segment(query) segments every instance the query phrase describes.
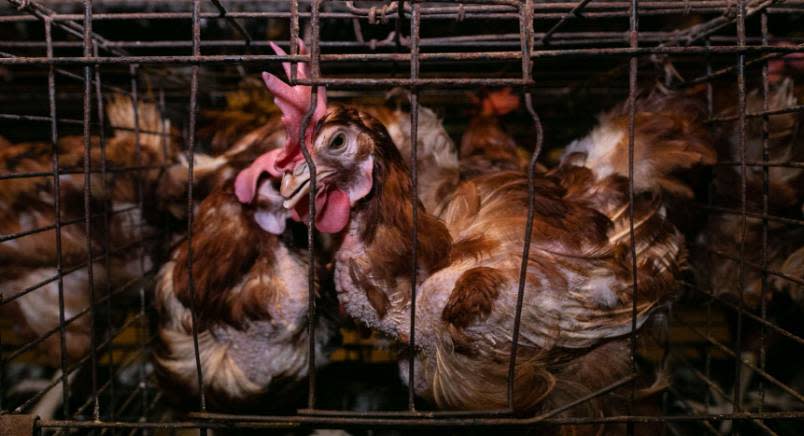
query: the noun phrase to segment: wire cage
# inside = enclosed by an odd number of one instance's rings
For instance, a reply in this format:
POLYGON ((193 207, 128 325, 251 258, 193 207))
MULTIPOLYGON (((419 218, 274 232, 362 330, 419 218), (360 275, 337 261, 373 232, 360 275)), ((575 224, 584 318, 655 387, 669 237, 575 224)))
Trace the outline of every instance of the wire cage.
MULTIPOLYGON (((367 431, 475 430, 560 431, 566 425, 622 425, 625 432, 640 433, 653 424, 664 434, 800 434, 804 429, 804 375, 801 357, 804 283, 801 184, 801 99, 775 105, 774 94, 782 81, 783 72, 804 84, 800 56, 804 49, 804 0, 573 1, 495 0, 483 1, 421 1, 220 0, 7 0, 0 8, 0 151, 4 163, 0 181, 0 222, 0 314, 0 426, 3 434, 125 433, 162 434, 190 429, 202 432, 247 429, 292 433, 328 429, 367 431), (538 162, 555 163, 563 145, 587 132, 597 113, 625 100, 629 118, 629 175, 634 167, 635 104, 641 89, 657 85, 681 92, 695 92, 705 101, 711 130, 730 132, 734 153, 701 177, 694 205, 674 211, 691 223, 687 240, 691 267, 666 318, 668 331, 639 348, 636 327, 629 332, 634 375, 536 416, 520 416, 512 410, 440 411, 431 409, 398 379, 396 353, 375 337, 368 339, 346 328, 329 368, 318 369, 310 332, 306 397, 289 413, 220 412, 209 405, 203 388, 196 394, 179 393, 192 404, 189 411, 174 413, 150 361, 158 337, 152 290, 160 268, 179 239, 193 240, 193 212, 204 189, 194 181, 194 153, 210 150, 200 113, 223 107, 242 82, 264 70, 276 72, 287 62, 309 64, 309 78, 290 77, 297 84, 325 86, 332 100, 383 101, 386 92, 399 87, 409 93, 411 137, 416 137, 420 105, 437 109, 453 137, 466 127, 467 92, 508 86, 521 95, 526 107, 505 118, 511 132, 530 154, 529 221, 523 232, 526 254, 532 232, 534 172, 538 162), (671 375, 654 414, 642 412, 633 395, 626 414, 572 419, 561 412, 635 384, 637 366, 667 365, 671 375), (388 403, 365 411, 344 400, 344 377, 386 389, 388 403), (36 243, 43 262, 38 266, 10 265, 23 245, 36 243), (165 193, 156 181, 177 169, 185 175, 180 193, 165 193), (15 313, 49 307, 52 318, 25 325, 15 313), (29 185, 51 194, 21 200, 8 193, 29 185), (122 125, 109 108, 128 108, 132 123, 122 125), (783 115, 793 120, 780 140, 773 127, 783 115), (114 142, 128 134, 135 146, 119 155, 114 142), (267 41, 275 41, 291 54, 275 55, 267 41), (792 153, 773 154, 776 142, 783 140, 792 153), (775 172, 784 173, 791 186, 775 184, 775 172), (47 165, 27 164, 38 153, 47 165)), ((309 332, 315 331, 315 286, 320 246, 308 232, 309 332)), ((523 261, 511 346, 508 391, 513 389, 526 267, 523 261)), ((197 313, 191 310, 196 366, 201 380, 197 313)), ((417 201, 415 175, 410 200, 417 201)), ((412 333, 407 346, 413 352, 416 339, 412 333)), ((408 381, 418 368, 408 365, 408 381)))

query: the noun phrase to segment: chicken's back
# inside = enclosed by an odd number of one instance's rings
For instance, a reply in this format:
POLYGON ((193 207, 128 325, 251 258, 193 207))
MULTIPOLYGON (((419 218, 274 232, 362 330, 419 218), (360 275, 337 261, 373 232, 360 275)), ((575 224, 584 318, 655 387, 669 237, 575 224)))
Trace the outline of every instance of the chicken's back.
MULTIPOLYGON (((715 158, 705 131, 693 114, 678 116, 679 109, 690 103, 659 99, 641 102, 638 106, 634 153, 637 160, 633 210, 634 243, 630 236, 630 206, 627 164, 627 117, 621 108, 602 118, 602 124, 588 137, 571 146, 562 166, 546 174, 534 174, 533 221, 525 282, 515 388, 516 408, 532 412, 561 397, 574 398, 622 379, 630 373, 630 354, 626 347, 608 346, 608 360, 596 369, 589 365, 596 350, 613 341, 627 340, 634 322, 638 329, 679 291, 677 281, 687 262, 683 237, 667 218, 663 198, 669 194, 688 198, 692 192, 677 176, 675 171, 710 162, 715 158), (634 295, 634 277, 638 285, 634 295)), ((506 381, 529 201, 527 175, 520 172, 500 172, 464 181, 436 212, 446 224, 454 241, 448 267, 434 273, 422 284, 417 301, 417 342, 432 352, 422 354, 422 375, 429 383, 414 382, 442 408, 462 409, 507 407, 506 381), (485 375, 465 380, 467 372, 485 375)))

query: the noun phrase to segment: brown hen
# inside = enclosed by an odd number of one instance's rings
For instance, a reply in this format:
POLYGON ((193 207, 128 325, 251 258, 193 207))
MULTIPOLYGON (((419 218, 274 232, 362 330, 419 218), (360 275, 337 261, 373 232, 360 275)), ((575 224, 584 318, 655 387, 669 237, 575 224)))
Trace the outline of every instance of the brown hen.
MULTIPOLYGON (((499 172, 466 180, 432 212, 417 204, 418 220, 414 222, 409 196, 411 181, 406 164, 380 122, 365 113, 347 108, 332 110, 319 120, 308 144, 317 173, 316 222, 319 231, 342 234, 343 240, 335 255, 335 278, 339 300, 349 315, 405 343, 410 339, 410 285, 413 225, 417 229, 416 302, 416 378, 410 382, 418 394, 443 409, 498 409, 507 407, 506 381, 528 204, 527 175, 521 172, 499 172)), ((677 170, 714 162, 714 156, 696 106, 679 99, 655 95, 638 101, 636 120, 634 224, 638 270, 632 271, 630 253, 627 154, 627 116, 623 106, 605 115, 589 136, 571 145, 561 166, 545 175, 535 175, 534 220, 525 285, 513 407, 523 414, 555 408, 629 376, 632 368, 626 340, 631 331, 632 273, 639 279, 636 325, 639 329, 657 309, 675 296, 678 276, 687 263, 683 238, 665 217, 663 195, 691 196, 690 190, 672 174, 677 170)), ((302 159, 287 158, 278 168, 284 173, 281 192, 298 218, 305 218, 311 170, 302 159)), ((596 400, 574 408, 565 414, 593 416, 609 412, 615 403, 596 400)), ((288 147, 286 153, 300 153, 297 147, 288 147)))
MULTIPOLYGON (((154 359, 160 381, 170 398, 179 406, 195 405, 199 389, 191 309, 195 309, 202 384, 210 407, 219 410, 272 410, 293 408, 295 404, 290 395, 299 393, 299 381, 307 376, 309 352, 308 343, 308 263, 304 251, 306 240, 303 224, 285 225, 289 215, 272 180, 255 174, 249 205, 240 204, 233 188, 233 180, 238 171, 262 154, 279 148, 288 138, 287 124, 272 104, 248 102, 240 93, 230 96, 228 109, 214 115, 211 130, 216 156, 195 156, 199 164, 193 175, 211 193, 199 203, 193 216, 192 241, 182 240, 159 273, 156 288, 156 306, 159 319, 159 340, 154 359), (240 106, 269 110, 269 115, 237 113, 240 106), (214 133, 215 128, 225 126, 232 121, 244 130, 229 129, 214 133)), ((333 310, 337 305, 326 289, 316 301, 318 307, 315 333, 316 367, 328 361, 327 346, 336 335, 333 310)), ((186 181, 187 172, 175 171, 172 178, 186 181)))

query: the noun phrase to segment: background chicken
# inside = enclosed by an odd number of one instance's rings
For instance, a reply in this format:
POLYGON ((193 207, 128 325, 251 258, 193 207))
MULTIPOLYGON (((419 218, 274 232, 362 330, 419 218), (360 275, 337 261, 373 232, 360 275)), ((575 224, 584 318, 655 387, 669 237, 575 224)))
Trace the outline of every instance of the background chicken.
MULTIPOLYGON (((21 344, 16 352, 29 349, 40 355, 38 361, 52 368, 59 367, 62 360, 59 295, 63 292, 64 308, 64 361, 72 366, 88 353, 91 345, 92 289, 95 295, 96 344, 101 344, 125 311, 112 309, 124 307, 142 283, 136 280, 151 273, 155 262, 155 251, 166 236, 163 216, 150 200, 158 197, 157 186, 163 174, 162 167, 174 162, 176 150, 170 125, 151 103, 138 102, 139 138, 135 126, 134 107, 130 98, 117 95, 106 104, 106 111, 113 133, 101 149, 101 137, 91 136, 90 153, 90 234, 86 233, 84 194, 84 139, 79 136, 62 136, 56 145, 61 172, 58 187, 51 176, 6 179, 0 182, 0 234, 16 237, 0 242, 0 288, 3 294, 0 313, 13 321, 12 325, 21 344), (55 224, 61 222, 60 237, 57 241, 55 224), (61 214, 57 217, 55 205, 58 196, 61 214), (92 251, 91 276, 88 252, 92 251), (100 315, 110 310, 109 317, 100 315), (104 164, 108 173, 101 173, 104 164)), ((5 143, 0 149, 0 163, 3 173, 52 172, 53 146, 49 143, 30 142, 17 144, 5 143)), ((58 383, 31 407, 31 412, 44 418, 52 416, 62 399, 62 384, 58 383)), ((74 370, 66 375, 69 384, 79 373, 74 370)), ((63 375, 58 370, 51 380, 56 380, 63 375)))
POLYGON ((512 93, 512 88, 505 88, 498 90, 490 91, 474 97, 478 104, 478 112, 474 115, 461 138, 460 159, 460 176, 464 179, 501 170, 526 171, 529 163, 529 157, 526 151, 518 146, 512 135, 507 132, 500 121, 501 117, 518 109, 520 104, 519 97, 512 93))
MULTIPOLYGON (((741 217, 742 153, 739 136, 739 121, 733 120, 723 124, 718 133, 719 158, 724 164, 716 167, 710 199, 713 206, 691 249, 698 290, 688 297, 694 301, 704 298, 710 293, 724 303, 731 334, 740 336, 741 360, 758 363, 763 354, 789 353, 791 344, 772 331, 763 331, 763 326, 744 316, 745 324, 738 329, 736 308, 761 315, 781 328, 796 332, 801 326, 801 312, 804 307, 804 228, 785 219, 798 220, 802 219, 802 194, 804 190, 804 172, 794 166, 758 166, 751 163, 763 161, 763 120, 758 117, 746 118, 745 159, 747 163, 745 176, 747 217, 741 217), (767 219, 767 239, 763 242, 763 186, 767 169, 767 215, 782 219, 767 219), (770 272, 764 275, 761 268, 766 268, 770 272), (768 265, 763 267, 763 255, 768 265)), ((792 112, 767 116, 767 161, 778 163, 801 162, 804 157, 804 140, 801 133, 802 113, 792 112)), ((768 90, 768 111, 778 111, 798 105, 799 99, 792 78, 777 77, 768 90)), ((739 385, 739 397, 745 399, 744 404, 759 404, 766 393, 759 393, 752 382, 756 378, 751 366, 743 366, 728 395, 739 385)), ((714 102, 727 107, 718 114, 725 118, 736 118, 738 113, 733 90, 726 89, 714 102)), ((765 111, 762 95, 757 88, 747 94, 747 113, 758 113, 765 111)), ((712 397, 716 406, 731 410, 730 399, 716 392, 712 397)), ((788 393, 769 387, 768 397, 774 396, 781 401, 796 401, 788 393)), ((796 383, 794 374, 773 374, 786 383, 796 383)), ((727 433, 733 424, 725 421, 719 429, 727 433)))
MULTIPOLYGON (((60 361, 59 310, 58 298, 59 292, 55 222, 61 220, 61 253, 66 325, 65 346, 69 359, 76 359, 84 355, 89 347, 89 316, 84 315, 90 306, 90 285, 87 266, 87 237, 95 260, 92 265, 96 298, 152 269, 151 249, 157 240, 158 231, 147 223, 147 218, 158 216, 154 211, 140 208, 140 189, 144 198, 153 194, 161 170, 131 171, 132 167, 161 165, 170 161, 176 153, 169 136, 169 124, 163 120, 153 104, 139 103, 139 148, 134 129, 134 112, 130 99, 118 95, 107 104, 107 114, 115 133, 105 143, 105 157, 101 155, 100 137, 91 137, 91 171, 100 171, 103 159, 109 172, 104 179, 100 173, 91 175, 91 236, 85 233, 84 213, 83 136, 62 137, 57 144, 61 170, 67 173, 59 177, 59 190, 57 195, 52 176, 3 180, 0 192, 0 233, 7 235, 29 232, 22 236, 0 243, 0 275, 6 303, 1 306, 5 316, 17 318, 16 327, 24 338, 45 337, 40 346, 55 366, 60 361), (56 194, 61 204, 61 216, 56 218, 54 204, 56 194), (42 285, 29 293, 25 290, 42 285), (107 222, 104 212, 110 211, 107 222), (143 132, 165 132, 165 136, 155 133, 143 132)), ((4 172, 52 172, 52 146, 48 143, 23 143, 1 147, 0 158, 4 172)))
MULTIPOLYGON (((265 91, 263 85, 251 77, 241 83, 238 90, 226 94, 226 107, 220 110, 205 110, 201 112, 202 120, 199 124, 197 134, 198 142, 205 146, 208 152, 198 152, 194 153, 193 182, 193 193, 195 206, 210 194, 232 180, 239 171, 248 165, 263 153, 281 146, 285 140, 285 132, 280 119, 280 113, 265 91)), ((172 216, 185 219, 187 210, 186 206, 189 169, 189 162, 185 155, 179 155, 179 165, 171 166, 159 184, 161 208, 170 211, 172 216)))
MULTIPOLYGON (((739 262, 742 241, 744 260, 759 266, 762 262, 762 219, 755 217, 746 217, 745 241, 741 240, 743 217, 733 213, 715 212, 709 215, 706 227, 699 235, 695 255, 697 270, 706 288, 721 296, 732 299, 738 298, 742 287, 744 303, 757 310, 761 302, 762 274, 758 268, 748 266, 744 268, 745 288, 740 285, 739 262)), ((769 276, 769 289, 764 297, 771 300, 774 295, 787 294, 800 304, 804 303, 804 271, 801 259, 804 254, 804 233, 800 226, 769 219, 767 254, 769 269, 791 277, 799 283, 774 275, 769 276)), ((800 167, 772 166, 768 169, 768 215, 802 219, 802 195, 804 191, 804 171, 800 167)), ((796 112, 768 115, 768 162, 801 162, 804 158, 804 137, 801 133, 802 115, 796 112)), ((741 169, 739 165, 724 165, 717 168, 714 177, 713 205, 738 211, 741 207, 741 169)), ((746 210, 752 214, 762 214, 763 166, 748 165, 746 176, 746 210)), ((763 161, 763 127, 761 118, 746 119, 745 158, 747 162, 763 161)), ((719 144, 721 160, 729 162, 739 162, 741 158, 737 121, 728 123, 721 131, 719 144)), ((787 78, 773 86, 769 95, 769 110, 774 111, 785 109, 799 104, 792 79, 787 78)), ((763 111, 763 100, 758 90, 753 90, 747 97, 747 110, 752 113, 763 111)), ((733 107, 721 112, 724 117, 732 116, 736 113, 733 107)))
MULTIPOLYGON (((527 206, 527 176, 520 172, 500 172, 467 180, 432 214, 419 205, 418 220, 414 224, 408 194, 411 182, 406 164, 380 122, 365 113, 347 108, 332 110, 322 118, 310 145, 318 176, 316 225, 320 231, 343 234, 343 241, 335 255, 335 279, 340 302, 349 315, 401 341, 409 340, 411 231, 417 228, 417 268, 416 379, 411 382, 417 394, 446 409, 494 409, 507 407, 506 380, 527 206)), ((526 283, 513 406, 519 411, 531 413, 565 403, 630 375, 627 335, 631 329, 631 268, 628 226, 626 113, 622 107, 603 117, 600 125, 590 135, 571 146, 561 167, 536 179, 535 216, 526 283)), ((637 326, 641 326, 656 309, 674 295, 678 275, 686 260, 683 238, 666 220, 662 202, 663 192, 689 197, 692 193, 670 172, 715 160, 693 106, 681 100, 655 96, 640 100, 637 111, 635 229, 639 287, 637 326)), ((284 174, 281 193, 297 216, 303 220, 310 174, 304 161, 289 155, 280 169, 284 174)), ((608 407, 599 401, 575 413, 595 415, 608 407)), ((289 146, 286 153, 301 153, 289 146)))

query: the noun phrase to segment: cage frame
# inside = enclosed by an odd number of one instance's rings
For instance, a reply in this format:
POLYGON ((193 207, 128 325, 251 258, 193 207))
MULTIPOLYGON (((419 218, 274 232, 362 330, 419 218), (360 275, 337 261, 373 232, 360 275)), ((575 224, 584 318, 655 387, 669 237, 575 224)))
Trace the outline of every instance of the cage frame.
MULTIPOLYGON (((33 65, 48 69, 49 116, 2 113, 0 118, 49 124, 53 155, 53 172, 0 173, 0 180, 33 177, 51 177, 57 193, 60 175, 81 172, 84 176, 84 218, 0 236, 0 243, 41 232, 55 230, 58 256, 56 276, 0 301, 4 305, 53 282, 59 283, 60 326, 0 360, 1 366, 58 332, 61 346, 61 377, 37 396, 9 411, 0 411, 0 423, 10 412, 19 413, 58 384, 63 387, 63 414, 68 416, 69 375, 90 362, 93 394, 77 413, 92 407, 92 420, 39 420, 36 425, 41 429, 61 430, 74 429, 285 428, 304 427, 373 428, 464 427, 468 426, 521 428, 538 424, 573 424, 673 422, 699 421, 705 425, 725 420, 750 422, 772 435, 764 420, 804 420, 804 412, 743 411, 738 376, 745 366, 804 403, 804 396, 764 371, 765 329, 770 329, 801 345, 803 338, 768 321, 763 297, 760 316, 747 311, 742 300, 746 267, 762 272, 762 297, 768 290, 768 276, 776 276, 801 285, 804 281, 768 269, 768 222, 775 221, 801 226, 804 222, 768 213, 768 168, 779 166, 804 168, 804 162, 769 162, 767 136, 763 140, 763 160, 749 161, 746 157, 746 120, 761 117, 766 132, 769 115, 804 111, 804 105, 773 111, 768 109, 768 60, 804 50, 804 44, 785 48, 769 44, 768 14, 804 11, 804 1, 794 0, 777 7, 778 0, 689 0, 685 5, 633 0, 600 4, 589 0, 571 1, 556 6, 525 0, 464 1, 458 4, 412 0, 381 3, 384 7, 360 8, 347 1, 348 13, 320 11, 325 0, 290 1, 289 12, 229 12, 219 0, 210 0, 218 12, 201 12, 202 0, 191 0, 192 12, 94 13, 91 0, 83 0, 83 15, 58 13, 34 0, 7 0, 26 15, 0 16, 0 23, 41 20, 45 31, 46 56, 18 56, 0 52, 0 66, 33 65), (91 169, 89 157, 92 127, 103 133, 103 89, 100 66, 129 65, 131 78, 130 89, 112 88, 131 97, 137 120, 137 102, 145 99, 138 91, 137 74, 160 74, 153 67, 176 65, 190 66, 187 145, 188 157, 195 151, 200 65, 239 63, 259 64, 286 62, 310 64, 310 78, 298 79, 293 68, 290 83, 312 86, 314 97, 300 128, 304 132, 315 109, 317 86, 365 90, 398 86, 409 89, 411 108, 411 137, 417 137, 419 94, 423 90, 485 86, 512 86, 521 90, 536 133, 536 146, 531 155, 528 189, 530 199, 512 337, 508 383, 509 409, 465 412, 417 411, 413 386, 409 387, 407 412, 358 412, 317 409, 314 335, 315 219, 315 165, 305 147, 301 148, 311 172, 308 225, 309 299, 308 407, 292 417, 212 413, 207 411, 194 310, 192 306, 194 347, 199 388, 198 411, 177 422, 129 422, 114 419, 114 406, 109 420, 101 417, 99 399, 105 390, 115 391, 114 377, 100 387, 97 374, 98 354, 129 324, 146 322, 147 297, 141 285, 139 313, 100 344, 92 333, 90 353, 69 367, 65 361, 65 327, 74 320, 87 314, 94 328, 97 305, 110 303, 122 290, 107 290, 108 294, 98 298, 92 285, 90 308, 68 319, 64 314, 63 277, 86 266, 92 284, 92 266, 97 260, 108 261, 112 254, 107 237, 103 254, 95 256, 88 237, 92 234, 91 218, 99 216, 90 206, 90 174, 165 169, 165 165, 118 168, 91 169), (731 399, 733 413, 644 416, 632 414, 599 418, 555 418, 561 412, 633 382, 634 374, 590 395, 529 419, 513 416, 513 382, 533 217, 534 171, 544 138, 541 121, 532 104, 533 64, 543 57, 616 57, 627 59, 628 157, 629 175, 634 172, 635 110, 640 60, 652 55, 682 55, 735 56, 735 65, 717 70, 707 64, 707 74, 685 82, 683 86, 706 84, 711 124, 737 120, 740 160, 717 163, 740 168, 740 209, 698 205, 711 213, 740 215, 744 233, 748 217, 763 220, 761 263, 746 261, 742 245, 738 261, 741 286, 739 304, 730 303, 690 282, 683 285, 736 312, 737 332, 733 348, 711 337, 708 324, 705 331, 692 327, 708 343, 733 357, 737 385, 731 399), (474 53, 420 52, 422 18, 444 18, 462 20, 466 17, 519 20, 518 50, 474 53), (377 19, 378 12, 381 19, 396 19, 398 37, 404 20, 410 21, 408 53, 322 54, 319 35, 321 18, 377 19), (91 30, 94 20, 152 20, 189 18, 192 24, 191 55, 133 56, 126 49, 137 44, 112 42, 91 30), (630 29, 623 35, 629 46, 612 48, 555 48, 560 29, 570 20, 612 16, 627 17, 630 29), (289 55, 203 55, 202 46, 259 46, 237 19, 280 18, 290 20, 289 55), (691 11, 724 12, 687 34, 669 35, 656 46, 640 45, 639 16, 683 9, 691 11), (520 78, 421 78, 420 62, 427 61, 497 60, 521 61, 520 78), (408 78, 334 78, 321 74, 320 64, 358 61, 402 62, 411 64, 408 78), (61 122, 82 126, 85 156, 83 169, 62 169, 55 149, 61 122), (58 118, 55 78, 58 74, 83 82, 83 119, 58 118), (738 114, 733 117, 712 117, 712 79, 729 74, 737 75, 738 114), (87 235, 87 262, 67 269, 61 265, 61 227, 83 224, 87 235), (762 360, 758 366, 741 358, 743 317, 762 325, 762 360), (746 112, 746 66, 762 62, 763 111, 746 112), (201 36, 201 20, 222 19, 242 37, 238 40, 203 43, 201 36), (748 212, 746 176, 749 167, 760 167, 763 172, 762 213, 748 212), (69 46, 52 41, 53 26, 79 37, 83 56, 55 57, 54 47, 69 46), (745 26, 746 18, 759 14, 762 25, 761 45, 749 45, 745 26), (308 55, 298 55, 299 19, 309 19, 312 36, 308 55), (714 46, 708 43, 717 31, 736 24, 735 44, 714 46), (533 29, 534 19, 558 20, 548 31, 537 36, 533 29), (83 77, 64 70, 60 66, 82 67, 83 77), (92 122, 93 92, 98 120, 92 122), (299 10, 302 3, 310 7, 309 12, 299 10), (703 39, 705 46, 690 45, 703 39)), ((629 207, 633 295, 631 341, 631 360, 636 365, 637 261, 634 230, 634 181, 629 177, 629 207)), ((412 293, 410 350, 415 349, 416 229, 414 225, 411 286, 412 293)), ((142 415, 159 399, 149 400, 144 366, 140 366, 140 382, 142 415)), ((417 203, 416 146, 411 148, 412 204, 417 203)), ((189 158, 188 211, 193 209, 193 158, 189 158)), ((611 37, 607 32, 590 32, 585 41, 591 45, 611 37)), ((140 133, 157 133, 165 140, 169 132, 143 132, 135 126, 139 163, 140 133)), ((378 44, 402 49, 399 37, 378 44)), ((707 385, 714 385, 708 367, 700 375, 707 385)), ((187 217, 187 239, 192 239, 192 212, 187 217)), ((105 219, 126 210, 104 211, 100 215, 105 219)), ((407 379, 413 380, 415 366, 411 358, 407 379)), ((141 255, 145 237, 134 243, 141 255)), ((59 218, 61 206, 56 194, 54 207, 59 218)), ((194 296, 194 283, 190 272, 189 290, 194 296)), ((122 402, 126 406, 136 398, 134 394, 122 402)), ((164 92, 160 89, 159 103, 164 107, 164 92)), ((144 353, 148 338, 139 339, 144 353)), ((451 44, 447 37, 439 43, 451 44)))

